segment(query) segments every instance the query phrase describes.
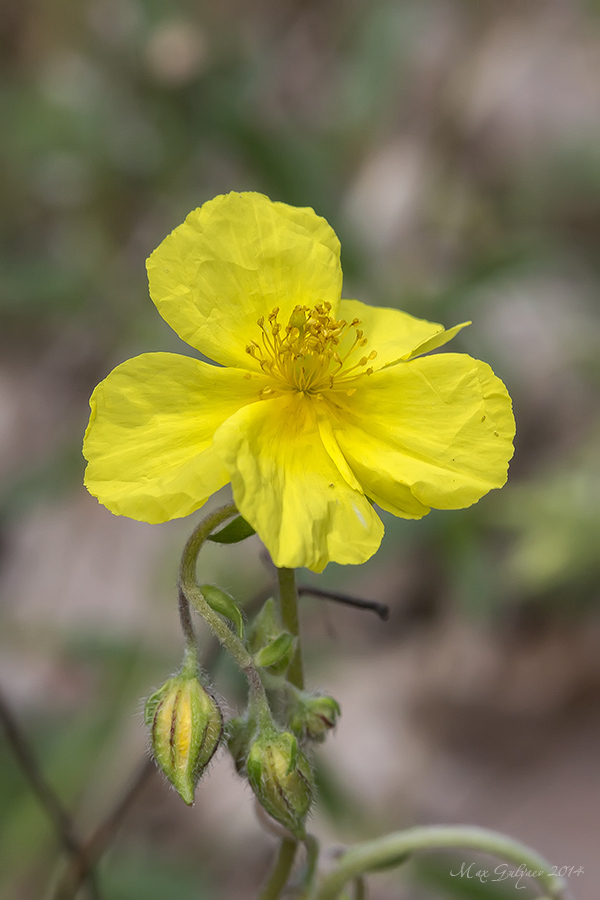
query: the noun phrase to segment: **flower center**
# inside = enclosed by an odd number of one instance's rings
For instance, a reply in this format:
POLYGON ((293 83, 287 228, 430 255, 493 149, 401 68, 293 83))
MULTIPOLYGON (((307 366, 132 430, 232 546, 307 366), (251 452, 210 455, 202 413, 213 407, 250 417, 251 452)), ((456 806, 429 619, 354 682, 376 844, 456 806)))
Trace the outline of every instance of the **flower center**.
POLYGON ((245 351, 256 359, 265 373, 273 378, 276 384, 261 391, 261 397, 266 398, 281 390, 292 390, 319 396, 325 391, 341 390, 350 395, 357 389, 351 385, 360 375, 372 373, 372 368, 363 368, 378 355, 374 351, 362 356, 362 349, 368 342, 359 326, 361 322, 358 318, 351 321, 337 320, 331 315, 331 304, 327 302, 310 307, 296 305, 285 328, 278 322, 279 307, 272 310, 265 323, 264 317, 259 318, 257 323, 261 331, 261 343, 252 340, 245 351), (349 335, 354 328, 355 332, 354 340, 350 344, 349 335), (344 349, 340 353, 340 346, 343 341, 344 349), (361 355, 357 361, 359 351, 361 355))

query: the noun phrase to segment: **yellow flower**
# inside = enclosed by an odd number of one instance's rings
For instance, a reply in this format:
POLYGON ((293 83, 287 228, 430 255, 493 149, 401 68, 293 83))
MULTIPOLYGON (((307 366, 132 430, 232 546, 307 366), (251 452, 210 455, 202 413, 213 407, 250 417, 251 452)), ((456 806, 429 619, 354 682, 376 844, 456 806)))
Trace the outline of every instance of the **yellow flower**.
POLYGON ((114 513, 149 522, 161 522, 193 513, 216 491, 231 481, 234 500, 242 516, 254 527, 278 566, 305 566, 320 572, 329 561, 360 564, 378 550, 384 529, 372 503, 400 517, 420 518, 432 508, 465 508, 505 482, 515 428, 507 389, 486 364, 462 354, 421 355, 448 342, 463 325, 448 330, 394 309, 370 307, 358 301, 341 299, 340 243, 328 223, 309 208, 294 208, 253 192, 219 196, 191 213, 162 243, 147 261, 151 296, 160 313, 182 338, 218 365, 175 354, 150 352, 124 362, 96 387, 90 402, 92 412, 84 443, 87 489, 114 513))

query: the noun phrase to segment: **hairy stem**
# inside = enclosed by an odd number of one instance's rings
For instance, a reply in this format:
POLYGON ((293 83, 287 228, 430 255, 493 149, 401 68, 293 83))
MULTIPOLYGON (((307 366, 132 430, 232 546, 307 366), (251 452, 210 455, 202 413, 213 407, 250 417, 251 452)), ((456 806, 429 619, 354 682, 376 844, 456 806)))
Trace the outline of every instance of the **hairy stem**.
MULTIPOLYGON (((280 594, 280 608, 283 627, 296 638, 296 650, 287 672, 287 681, 299 689, 303 689, 304 684, 297 597, 297 593, 294 569, 284 568, 278 568, 278 575, 280 594)), ((298 844, 292 840, 284 838, 280 846, 276 862, 271 876, 258 900, 278 900, 286 886, 292 867, 298 844)))
POLYGON ((214 530, 222 523, 236 514, 238 510, 234 504, 229 504, 218 509, 201 521, 196 527, 185 545, 181 560, 179 574, 179 581, 183 584, 196 584, 196 566, 198 555, 202 546, 214 530))
POLYGON ((535 877, 544 890, 544 897, 548 900, 567 900, 567 887, 563 879, 551 874, 551 866, 547 861, 527 847, 508 837, 486 829, 469 827, 440 826, 436 827, 418 827, 360 844, 347 850, 339 859, 336 868, 324 876, 311 895, 313 900, 336 900, 348 882, 360 878, 363 874, 376 869, 391 868, 404 863, 413 853, 425 851, 461 849, 488 854, 518 866, 523 866, 530 877, 535 877))
POLYGON ((182 556, 179 573, 179 601, 180 617, 186 640, 186 658, 190 657, 193 648, 195 653, 196 641, 189 610, 190 605, 202 616, 221 645, 232 657, 247 679, 249 687, 249 707, 261 726, 266 729, 274 727, 264 686, 250 654, 240 639, 231 630, 220 614, 216 613, 207 602, 196 580, 196 568, 199 552, 211 533, 223 522, 237 513, 235 505, 231 504, 217 510, 200 522, 186 543, 182 556))
POLYGON ((259 900, 278 900, 287 883, 293 864, 298 844, 293 840, 283 839, 272 871, 268 881, 259 896, 259 900))

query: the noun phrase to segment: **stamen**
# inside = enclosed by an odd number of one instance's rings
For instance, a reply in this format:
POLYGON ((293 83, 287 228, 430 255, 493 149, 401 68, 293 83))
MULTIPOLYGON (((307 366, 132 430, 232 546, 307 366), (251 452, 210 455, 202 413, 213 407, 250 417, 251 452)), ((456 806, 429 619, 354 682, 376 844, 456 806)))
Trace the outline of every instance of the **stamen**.
POLYGON ((298 391, 322 400, 326 390, 343 390, 350 397, 357 389, 350 384, 363 374, 372 374, 372 366, 364 372, 359 371, 378 355, 373 349, 352 365, 347 365, 357 349, 366 346, 368 342, 359 326, 362 322, 356 317, 350 322, 337 320, 331 315, 332 305, 327 301, 311 307, 297 305, 293 310, 286 325, 278 321, 279 308, 274 308, 267 316, 268 325, 265 325, 265 317, 261 316, 256 322, 261 332, 261 345, 254 339, 246 346, 246 352, 257 361, 263 372, 273 380, 273 385, 260 390, 259 396, 265 399, 283 391, 298 391), (351 330, 355 331, 354 339, 341 354, 337 347, 348 337, 351 330))

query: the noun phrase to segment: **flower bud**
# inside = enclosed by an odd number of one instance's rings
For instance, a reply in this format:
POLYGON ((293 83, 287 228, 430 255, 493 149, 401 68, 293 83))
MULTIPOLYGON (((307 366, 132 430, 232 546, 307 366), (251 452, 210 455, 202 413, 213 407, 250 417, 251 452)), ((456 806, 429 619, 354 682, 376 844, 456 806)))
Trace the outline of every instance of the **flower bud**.
POLYGON ((276 638, 283 631, 273 598, 268 598, 263 605, 261 609, 254 618, 249 628, 247 638, 247 643, 249 651, 253 654, 276 638))
POLYGON ((197 674, 186 674, 182 672, 170 679, 147 700, 145 713, 146 722, 151 728, 152 751, 157 764, 187 805, 192 805, 197 782, 217 749, 223 729, 223 721, 220 708, 211 694, 201 683, 197 674))
POLYGON ((324 741, 329 731, 334 728, 341 711, 339 704, 334 698, 328 695, 312 695, 302 692, 298 692, 290 714, 289 723, 292 730, 300 739, 307 739, 317 742, 324 741))
POLYGON ((271 816, 290 831, 297 839, 302 840, 305 836, 304 821, 312 803, 314 786, 313 776, 308 759, 298 747, 296 738, 289 732, 278 733, 273 731, 270 735, 257 738, 250 748, 246 765, 249 782, 260 803, 271 816))
POLYGON ((254 659, 255 665, 275 675, 284 675, 294 655, 296 648, 296 641, 292 635, 283 630, 273 598, 269 598, 254 619, 249 629, 247 645, 254 659))

